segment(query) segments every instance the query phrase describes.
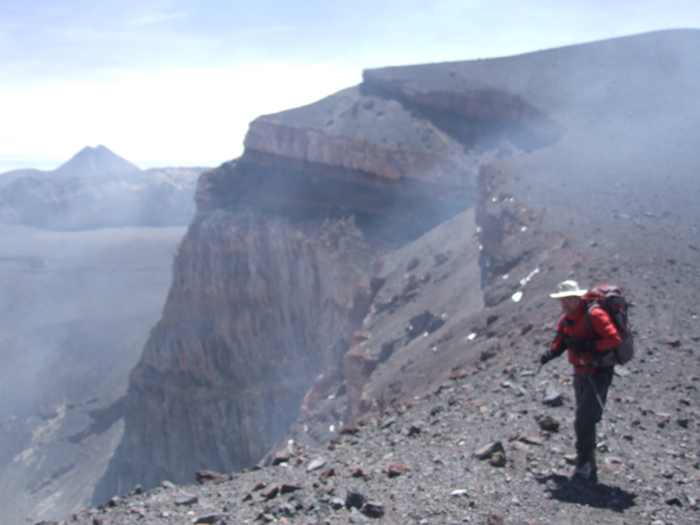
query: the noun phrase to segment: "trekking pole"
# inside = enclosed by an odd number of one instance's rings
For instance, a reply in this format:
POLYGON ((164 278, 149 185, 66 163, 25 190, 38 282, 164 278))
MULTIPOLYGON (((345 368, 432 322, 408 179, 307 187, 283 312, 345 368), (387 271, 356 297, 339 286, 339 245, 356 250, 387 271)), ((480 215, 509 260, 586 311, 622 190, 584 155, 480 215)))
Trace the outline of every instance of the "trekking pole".
POLYGON ((624 460, 627 462, 627 456, 617 435, 612 424, 609 419, 606 413, 604 404, 600 395, 597 389, 590 373, 590 364, 585 364, 586 375, 588 378, 596 398, 600 406, 602 411, 602 415, 606 425, 616 441, 620 450, 620 452, 624 460))

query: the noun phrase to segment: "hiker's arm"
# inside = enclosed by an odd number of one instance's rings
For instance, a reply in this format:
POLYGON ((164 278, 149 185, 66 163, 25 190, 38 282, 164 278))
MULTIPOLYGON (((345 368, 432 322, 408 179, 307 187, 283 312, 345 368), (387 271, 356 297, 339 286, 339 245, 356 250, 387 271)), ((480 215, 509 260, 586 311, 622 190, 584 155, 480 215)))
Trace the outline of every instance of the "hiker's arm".
POLYGON ((563 338, 564 334, 564 320, 565 316, 562 315, 557 323, 556 334, 551 346, 552 357, 557 357, 565 351, 567 347, 565 343, 563 338))
POLYGON ((604 351, 620 345, 621 339, 612 321, 606 312, 600 308, 596 308, 591 311, 590 317, 592 326, 600 338, 596 342, 596 350, 600 351, 604 351))
POLYGON ((558 331, 552 344, 551 348, 551 352, 553 357, 557 357, 563 353, 567 348, 563 340, 563 334, 558 331))
POLYGON ((554 339, 550 347, 544 352, 540 356, 539 360, 541 365, 543 365, 555 358, 560 356, 566 348, 562 340, 561 326, 561 320, 557 327, 557 331, 554 339))

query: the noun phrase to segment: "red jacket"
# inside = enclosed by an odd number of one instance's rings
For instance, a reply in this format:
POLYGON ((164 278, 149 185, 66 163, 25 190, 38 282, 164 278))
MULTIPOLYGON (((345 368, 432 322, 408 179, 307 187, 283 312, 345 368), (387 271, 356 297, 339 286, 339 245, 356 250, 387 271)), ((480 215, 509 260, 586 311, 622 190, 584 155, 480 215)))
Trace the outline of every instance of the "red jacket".
MULTIPOLYGON (((594 308, 590 313, 590 320, 595 333, 591 332, 587 327, 585 319, 588 303, 582 300, 577 310, 572 314, 562 315, 557 326, 557 336, 552 345, 553 353, 558 356, 564 351, 565 346, 562 340, 562 333, 580 339, 585 342, 596 341, 595 347, 597 352, 603 352, 617 346, 621 343, 621 339, 615 327, 608 314, 601 308, 594 308)), ((592 353, 582 353, 579 358, 573 351, 569 349, 568 354, 569 361, 577 372, 585 372, 585 364, 591 363, 597 356, 592 353)), ((595 373, 595 367, 590 367, 590 373, 595 373)))

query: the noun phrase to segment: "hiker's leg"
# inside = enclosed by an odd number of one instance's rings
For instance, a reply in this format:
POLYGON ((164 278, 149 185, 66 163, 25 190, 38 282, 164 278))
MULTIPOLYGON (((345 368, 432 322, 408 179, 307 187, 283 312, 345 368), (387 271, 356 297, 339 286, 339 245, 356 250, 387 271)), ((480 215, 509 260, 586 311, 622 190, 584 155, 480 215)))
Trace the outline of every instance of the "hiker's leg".
POLYGON ((604 410, 596 396, 596 391, 604 406, 612 376, 612 368, 600 368, 597 373, 590 376, 584 373, 574 373, 574 385, 576 396, 575 430, 576 434, 576 448, 578 458, 582 461, 594 458, 596 443, 596 425, 601 419, 604 410))
POLYGON ((593 458, 595 449, 595 427, 602 414, 599 404, 589 380, 585 373, 574 373, 575 390, 577 394, 574 426, 576 437, 577 465, 578 466, 593 458))

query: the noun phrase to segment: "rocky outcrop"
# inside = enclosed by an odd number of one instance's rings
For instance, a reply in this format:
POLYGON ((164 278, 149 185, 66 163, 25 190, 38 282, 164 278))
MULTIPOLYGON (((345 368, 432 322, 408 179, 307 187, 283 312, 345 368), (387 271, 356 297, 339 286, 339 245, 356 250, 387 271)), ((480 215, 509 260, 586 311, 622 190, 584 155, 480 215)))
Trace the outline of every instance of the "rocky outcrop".
POLYGON ((520 149, 529 150, 551 145, 559 139, 563 131, 560 125, 534 104, 515 91, 495 85, 492 78, 484 79, 475 71, 480 66, 472 61, 439 64, 384 68, 364 71, 363 76, 365 90, 374 92, 409 103, 428 117, 439 128, 469 149, 494 147, 503 142, 508 142, 520 149))
POLYGON ((309 106, 261 117, 252 122, 245 141, 245 152, 241 158, 205 174, 200 181, 197 196, 198 209, 233 208, 242 202, 253 203, 266 210, 304 216, 354 216, 357 224, 366 235, 376 235, 395 241, 413 239, 473 204, 474 178, 479 157, 467 153, 462 145, 436 126, 430 119, 394 100, 363 92, 358 86, 340 92, 309 106))
POLYGON ((441 131, 428 119, 415 115, 398 101, 363 93, 359 86, 339 92, 315 104, 312 111, 307 107, 261 117, 252 122, 245 140, 246 151, 243 158, 275 164, 275 159, 284 159, 284 166, 294 163, 336 168, 326 175, 343 178, 362 184, 381 186, 393 181, 408 180, 422 181, 434 186, 461 187, 469 161, 460 144, 447 134, 441 131))
MULTIPOLYGON (((176 259, 173 284, 163 315, 131 377, 125 419, 125 436, 96 494, 96 503, 138 483, 151 487, 164 478, 187 482, 197 469, 231 470, 255 465, 299 416, 308 421, 327 410, 325 400, 337 400, 325 428, 308 431, 319 439, 374 407, 385 406, 420 385, 425 371, 443 377, 472 357, 451 340, 450 328, 468 321, 483 305, 479 289, 478 245, 472 211, 478 168, 484 161, 556 141, 556 126, 535 107, 508 93, 472 94, 441 107, 442 96, 416 97, 395 87, 404 81, 368 71, 363 85, 347 89, 311 105, 256 119, 249 128, 243 156, 201 175, 195 198, 198 211, 176 259), (404 255, 388 262, 384 257, 391 250, 422 237, 431 234, 413 247, 441 246, 423 264, 411 262, 408 283, 404 255), (427 360, 424 345, 452 349, 439 361, 427 360), (404 371, 403 386, 390 376, 396 368, 404 371), (540 132, 544 127, 551 131, 545 140, 540 132), (459 274, 459 286, 449 279, 459 274), (514 144, 515 137, 531 137, 514 144), (508 131, 515 125, 520 135, 508 131)), ((408 250, 411 260, 420 253, 408 250)))
POLYGON ((167 478, 177 482, 189 481, 196 470, 207 468, 224 472, 249 467, 259 460, 298 416, 300 404, 311 383, 327 364, 340 362, 349 335, 355 292, 370 269, 371 258, 352 221, 305 225, 244 208, 235 212, 220 210, 198 214, 176 256, 173 282, 161 321, 152 332, 142 358, 132 373, 127 400, 125 436, 96 495, 97 501, 132 488, 137 483, 150 487, 167 478))

